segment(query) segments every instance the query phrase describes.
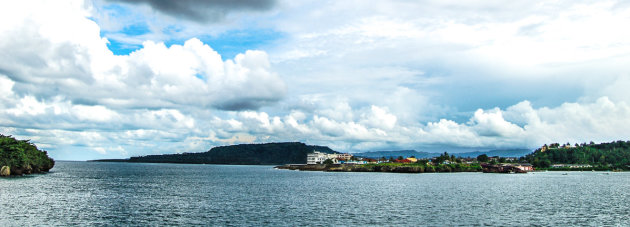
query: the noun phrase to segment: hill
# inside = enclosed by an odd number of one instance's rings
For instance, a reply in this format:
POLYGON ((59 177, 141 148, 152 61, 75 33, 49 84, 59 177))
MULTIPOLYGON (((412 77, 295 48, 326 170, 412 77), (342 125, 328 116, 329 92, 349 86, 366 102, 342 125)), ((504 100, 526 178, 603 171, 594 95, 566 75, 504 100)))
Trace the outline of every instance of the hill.
POLYGON ((44 172, 48 172, 54 165, 55 161, 48 156, 46 151, 39 150, 35 145, 27 140, 18 140, 10 136, 0 135, 0 176, 18 175, 44 172))
POLYGON ((562 145, 555 143, 548 146, 546 145, 536 150, 531 154, 524 157, 528 162, 539 168, 545 168, 549 167, 553 164, 587 164, 600 169, 622 169, 626 170, 630 169, 630 141, 618 141, 614 142, 597 144, 591 143, 576 144, 576 146, 562 145))
POLYGON ((156 163, 178 163, 201 164, 227 164, 250 165, 271 165, 294 164, 305 164, 307 155, 315 150, 326 153, 339 153, 329 148, 322 146, 312 146, 297 142, 288 142, 284 143, 248 144, 215 147, 206 152, 200 153, 167 154, 163 155, 152 155, 135 157, 125 160, 95 160, 98 161, 116 161, 133 162, 156 163))

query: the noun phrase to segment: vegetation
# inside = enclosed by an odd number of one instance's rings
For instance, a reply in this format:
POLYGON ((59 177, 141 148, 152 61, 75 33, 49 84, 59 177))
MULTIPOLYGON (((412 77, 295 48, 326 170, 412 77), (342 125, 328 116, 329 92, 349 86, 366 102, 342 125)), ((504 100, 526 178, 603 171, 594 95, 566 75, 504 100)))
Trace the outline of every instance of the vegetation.
MULTIPOLYGON (((317 146, 310 146, 303 143, 295 142, 287 143, 248 144, 215 147, 206 152, 200 153, 192 153, 142 156, 138 157, 133 157, 128 160, 114 160, 117 161, 159 163, 179 163, 202 164, 231 164, 254 165, 277 165, 293 163, 294 164, 306 163, 307 153, 311 153, 315 150, 326 153, 338 153, 327 147, 317 146)), ((105 161, 113 161, 111 160, 102 160, 105 161)))
POLYGON ((482 162, 487 162, 489 159, 488 155, 484 154, 480 154, 482 155, 477 156, 477 161, 482 162))
POLYGON ((17 175, 34 173, 45 172, 49 171, 54 165, 54 160, 48 157, 47 152, 40 150, 32 143, 27 140, 18 140, 10 136, 0 135, 0 167, 7 166, 11 175, 17 175))
POLYGON ((588 144, 585 143, 572 146, 570 144, 562 145, 555 143, 550 145, 546 145, 536 150, 531 154, 527 155, 521 159, 530 163, 535 167, 539 169, 549 168, 553 164, 561 163, 564 164, 586 164, 591 165, 593 170, 604 170, 617 169, 630 170, 630 141, 617 141, 608 143, 595 144, 592 142, 588 144))
POLYGON ((460 162, 460 159, 456 158, 454 155, 450 155, 446 152, 444 152, 444 153, 437 157, 433 159, 433 162, 438 163, 443 163, 447 161, 450 162, 460 162))
POLYGON ((359 172, 387 172, 410 173, 420 173, 443 172, 482 172, 482 167, 478 163, 472 164, 453 163, 449 164, 435 164, 423 163, 417 162, 419 163, 383 163, 373 164, 351 165, 341 165, 327 169, 327 171, 359 172))

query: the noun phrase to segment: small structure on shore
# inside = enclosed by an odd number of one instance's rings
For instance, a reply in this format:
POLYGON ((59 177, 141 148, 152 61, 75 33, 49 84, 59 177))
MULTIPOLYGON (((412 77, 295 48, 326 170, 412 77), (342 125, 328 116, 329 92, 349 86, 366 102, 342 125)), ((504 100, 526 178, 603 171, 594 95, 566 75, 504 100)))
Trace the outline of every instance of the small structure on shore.
POLYGON ((481 165, 484 173, 525 173, 530 172, 534 170, 532 165, 523 163, 524 164, 492 164, 482 163, 481 165))
POLYGON ((550 166, 553 168, 578 168, 576 169, 583 168, 593 168, 593 166, 589 164, 554 164, 550 166))
POLYGON ((312 153, 308 153, 307 156, 307 164, 311 165, 318 164, 323 164, 325 160, 330 159, 335 164, 337 164, 342 160, 346 161, 351 159, 354 155, 346 153, 336 154, 329 154, 317 151, 314 150, 312 153))

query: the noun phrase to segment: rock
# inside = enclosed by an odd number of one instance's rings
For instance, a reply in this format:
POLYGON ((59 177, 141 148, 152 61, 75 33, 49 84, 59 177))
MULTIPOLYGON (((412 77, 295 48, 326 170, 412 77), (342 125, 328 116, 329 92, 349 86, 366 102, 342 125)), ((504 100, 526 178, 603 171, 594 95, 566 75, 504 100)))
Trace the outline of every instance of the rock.
POLYGON ((10 167, 8 166, 2 166, 0 170, 0 176, 10 176, 10 167))
POLYGON ((24 167, 24 173, 27 174, 32 174, 33 168, 32 169, 31 165, 26 165, 26 167, 24 167))
POLYGON ((21 168, 16 167, 12 167, 10 171, 13 175, 15 175, 19 176, 23 175, 23 169, 21 168))

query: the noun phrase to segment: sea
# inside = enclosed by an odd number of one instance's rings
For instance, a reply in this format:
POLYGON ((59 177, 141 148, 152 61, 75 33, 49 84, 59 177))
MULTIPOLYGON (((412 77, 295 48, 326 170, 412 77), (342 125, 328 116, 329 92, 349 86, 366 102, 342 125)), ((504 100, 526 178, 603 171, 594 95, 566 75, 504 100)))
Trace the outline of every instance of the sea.
POLYGON ((323 172, 280 170, 268 166, 170 164, 79 162, 58 161, 50 173, 0 179, 0 226, 265 226, 630 226, 630 172, 534 172, 523 174, 456 173, 424 173, 418 174, 323 172))

